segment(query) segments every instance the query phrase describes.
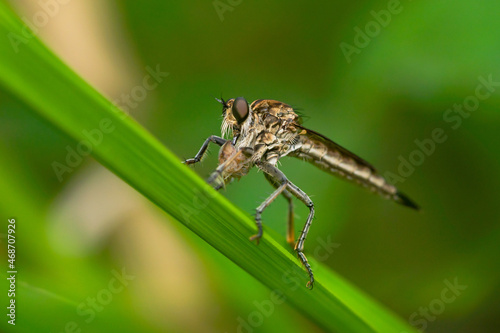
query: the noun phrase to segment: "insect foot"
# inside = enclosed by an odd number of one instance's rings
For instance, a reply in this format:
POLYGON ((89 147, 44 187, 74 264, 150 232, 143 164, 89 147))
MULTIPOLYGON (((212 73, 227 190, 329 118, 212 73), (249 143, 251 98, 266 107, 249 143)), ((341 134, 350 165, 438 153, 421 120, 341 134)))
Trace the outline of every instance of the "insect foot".
POLYGON ((249 238, 250 241, 254 241, 255 240, 257 245, 259 245, 260 240, 262 236, 262 233, 258 234, 256 234, 250 237, 249 238))
POLYGON ((211 185, 214 189, 218 190, 223 187, 224 187, 224 180, 222 176, 222 172, 219 170, 215 170, 210 176, 207 180, 207 183, 211 185))
POLYGON ((181 162, 184 164, 188 165, 193 164, 198 162, 200 161, 195 159, 197 158, 191 158, 187 159, 181 162))
POLYGON ((260 207, 256 209, 255 222, 257 227, 258 233, 250 237, 250 241, 254 241, 255 240, 257 245, 258 245, 263 234, 262 224, 261 220, 262 208, 260 207))
POLYGON ((301 250, 297 250, 297 254, 300 260, 304 266, 308 273, 310 278, 306 285, 307 288, 311 290, 313 289, 314 283, 314 275, 312 271, 312 269, 306 257, 301 250))

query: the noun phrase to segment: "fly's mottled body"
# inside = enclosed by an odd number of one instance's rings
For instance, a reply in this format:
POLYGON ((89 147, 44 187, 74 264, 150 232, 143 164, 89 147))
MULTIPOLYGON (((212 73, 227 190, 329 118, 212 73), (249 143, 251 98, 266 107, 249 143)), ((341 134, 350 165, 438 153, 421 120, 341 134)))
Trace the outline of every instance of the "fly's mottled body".
POLYGON ((382 196, 414 209, 419 207, 385 180, 369 163, 320 134, 303 127, 301 118, 288 104, 273 100, 257 100, 249 105, 243 97, 227 100, 218 100, 223 106, 222 136, 229 139, 213 136, 207 139, 196 156, 185 161, 186 165, 200 161, 210 142, 220 145, 219 165, 207 181, 213 184, 215 188, 219 189, 232 180, 241 178, 254 166, 264 171, 266 179, 275 187, 275 191, 257 208, 255 219, 259 233, 249 238, 258 242, 262 235, 261 214, 281 193, 289 203, 287 241, 293 244, 299 258, 304 265, 309 275, 308 287, 312 288, 314 281, 313 273, 303 252, 305 240, 314 216, 314 205, 308 196, 288 179, 276 166, 279 159, 285 156, 295 157, 309 162, 330 173, 363 186, 382 196), (311 210, 297 242, 294 241, 293 214, 293 196, 303 202, 311 210))

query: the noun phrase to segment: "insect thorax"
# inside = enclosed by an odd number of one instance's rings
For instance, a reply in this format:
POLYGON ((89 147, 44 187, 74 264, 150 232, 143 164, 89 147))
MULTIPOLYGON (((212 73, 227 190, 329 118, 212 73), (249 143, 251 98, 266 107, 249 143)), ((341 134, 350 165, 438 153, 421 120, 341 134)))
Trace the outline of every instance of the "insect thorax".
POLYGON ((272 100, 262 100, 251 103, 251 116, 240 126, 235 126, 234 122, 225 119, 225 123, 232 123, 233 135, 238 137, 235 144, 235 149, 250 148, 253 150, 253 155, 248 159, 251 164, 263 159, 272 164, 276 164, 277 160, 298 148, 299 129, 293 125, 300 121, 298 116, 289 105, 272 100))

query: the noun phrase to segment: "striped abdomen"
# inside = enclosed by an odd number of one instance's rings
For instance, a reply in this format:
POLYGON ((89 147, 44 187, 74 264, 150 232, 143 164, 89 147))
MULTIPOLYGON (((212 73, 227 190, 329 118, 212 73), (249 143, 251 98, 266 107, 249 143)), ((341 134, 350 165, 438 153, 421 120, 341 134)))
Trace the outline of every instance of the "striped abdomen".
POLYGON ((390 184, 378 173, 374 167, 364 160, 320 134, 302 127, 302 131, 299 137, 299 141, 296 145, 297 149, 288 155, 305 160, 330 173, 354 182, 371 190, 386 198, 394 200, 399 203, 418 210, 418 206, 404 195, 398 191, 394 185, 390 184))

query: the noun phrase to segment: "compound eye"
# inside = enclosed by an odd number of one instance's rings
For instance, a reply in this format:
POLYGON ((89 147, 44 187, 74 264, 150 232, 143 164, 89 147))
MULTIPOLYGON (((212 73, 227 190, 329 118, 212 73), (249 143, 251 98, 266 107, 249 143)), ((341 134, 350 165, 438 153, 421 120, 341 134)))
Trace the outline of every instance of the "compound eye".
POLYGON ((249 107, 247 102, 245 98, 241 97, 239 97, 234 100, 231 110, 233 115, 239 124, 243 123, 245 121, 249 114, 249 107))

